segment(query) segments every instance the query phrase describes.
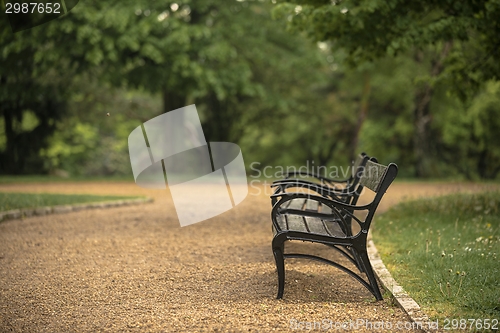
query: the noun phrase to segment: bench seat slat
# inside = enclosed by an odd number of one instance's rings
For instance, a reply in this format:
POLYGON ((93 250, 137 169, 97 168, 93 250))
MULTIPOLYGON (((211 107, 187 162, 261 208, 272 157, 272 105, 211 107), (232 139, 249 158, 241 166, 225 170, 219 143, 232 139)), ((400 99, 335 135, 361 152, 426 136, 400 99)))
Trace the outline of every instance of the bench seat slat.
POLYGON ((280 214, 278 215, 277 216, 277 221, 279 226, 281 230, 288 230, 287 216, 280 214))
POLYGON ((329 233, 335 237, 339 237, 344 238, 346 237, 346 235, 342 230, 339 224, 340 223, 338 223, 334 221, 329 221, 323 220, 323 222, 329 233))
POLYGON ((314 211, 318 211, 319 205, 318 201, 314 200, 307 200, 306 202, 305 209, 307 210, 314 211))
POLYGON ((310 217, 305 217, 306 222, 310 231, 310 232, 323 235, 327 235, 329 236, 327 231, 320 218, 310 217))
POLYGON ((287 214, 288 224, 288 230, 298 231, 303 232, 309 232, 307 228, 306 227, 303 217, 297 215, 287 214))
POLYGON ((329 207, 323 204, 321 204, 319 209, 318 211, 325 214, 330 214, 332 213, 332 209, 329 207))
POLYGON ((302 210, 304 206, 306 199, 292 199, 294 200, 290 200, 288 206, 285 208, 289 209, 293 209, 302 210))
POLYGON ((303 217, 298 215, 290 214, 277 214, 277 220, 279 227, 283 230, 287 230, 318 234, 322 235, 338 237, 345 238, 346 236, 340 227, 338 223, 332 220, 323 220, 319 218, 315 217, 303 217))

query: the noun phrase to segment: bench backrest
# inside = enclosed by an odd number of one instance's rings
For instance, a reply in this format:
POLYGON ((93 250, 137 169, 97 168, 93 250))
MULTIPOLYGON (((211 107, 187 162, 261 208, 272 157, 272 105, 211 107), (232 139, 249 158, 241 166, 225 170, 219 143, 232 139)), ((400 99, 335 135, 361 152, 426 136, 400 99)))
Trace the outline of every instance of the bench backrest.
POLYGON ((367 232, 374 214, 383 196, 388 188, 396 177, 398 172, 398 168, 396 164, 390 163, 387 167, 374 161, 368 160, 360 178, 358 190, 362 190, 363 188, 367 188, 376 193, 374 198, 370 205, 368 214, 362 226, 363 231, 367 232))
POLYGON ((366 163, 370 158, 366 153, 362 152, 363 153, 358 154, 353 164, 352 169, 351 175, 347 183, 347 187, 354 188, 358 185, 361 176, 364 169, 366 163))
POLYGON ((360 189, 359 183, 364 171, 366 163, 370 160, 377 161, 374 157, 370 158, 366 153, 362 152, 363 153, 358 154, 356 160, 354 161, 350 178, 347 181, 346 186, 343 190, 344 193, 353 193, 353 194, 343 198, 341 196, 339 199, 344 202, 349 204, 356 205, 358 199, 361 194, 362 187, 360 189))
POLYGON ((354 190, 353 195, 349 196, 344 202, 348 203, 352 205, 356 205, 359 198, 361 194, 364 186, 360 184, 361 179, 363 176, 366 166, 369 161, 377 163, 377 159, 373 157, 370 158, 366 153, 362 153, 358 155, 353 167, 353 170, 357 170, 356 171, 351 179, 351 183, 348 184, 345 190, 349 192, 354 190))
POLYGON ((380 188, 382 182, 387 171, 388 167, 378 163, 374 161, 367 161, 363 169, 362 173, 360 177, 360 185, 368 188, 374 192, 378 192, 380 188))

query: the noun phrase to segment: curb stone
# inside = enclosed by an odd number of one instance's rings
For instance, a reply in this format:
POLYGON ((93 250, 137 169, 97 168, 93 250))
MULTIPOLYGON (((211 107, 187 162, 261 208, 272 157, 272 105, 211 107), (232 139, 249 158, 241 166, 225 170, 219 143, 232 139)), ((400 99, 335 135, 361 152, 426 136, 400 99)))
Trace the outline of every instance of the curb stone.
POLYGON ((18 209, 14 210, 12 210, 4 212, 3 219, 16 219, 21 218, 22 215, 20 210, 18 209))
POLYGON ((59 205, 51 207, 39 207, 31 209, 13 210, 0 212, 0 222, 3 221, 15 219, 22 219, 26 217, 37 216, 42 216, 50 214, 57 214, 66 213, 88 209, 101 208, 111 208, 146 203, 150 203, 154 202, 154 198, 145 198, 122 200, 112 201, 97 203, 92 203, 69 205, 59 205))
POLYGON ((373 269, 385 288, 392 294, 396 302, 408 315, 411 321, 417 324, 424 323, 420 328, 422 332, 429 333, 433 333, 437 331, 433 329, 431 330, 426 324, 430 322, 429 318, 421 309, 414 299, 409 296, 406 292, 394 279, 383 262, 373 241, 370 232, 369 236, 367 249, 369 258, 372 265, 373 269))
POLYGON ((37 207, 39 208, 35 208, 34 211, 35 215, 42 215, 40 216, 46 215, 51 213, 52 211, 51 207, 37 207))
POLYGON ((57 205, 52 207, 52 212, 56 214, 63 213, 67 213, 72 211, 73 209, 71 205, 57 205))
POLYGON ((77 205, 73 205, 72 208, 73 211, 78 211, 90 208, 88 204, 75 204, 77 205))

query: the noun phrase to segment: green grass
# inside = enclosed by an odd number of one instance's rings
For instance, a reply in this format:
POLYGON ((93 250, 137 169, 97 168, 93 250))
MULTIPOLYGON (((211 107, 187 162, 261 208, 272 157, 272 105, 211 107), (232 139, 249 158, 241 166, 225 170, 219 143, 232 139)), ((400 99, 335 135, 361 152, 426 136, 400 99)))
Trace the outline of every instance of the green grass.
POLYGON ((477 194, 459 194, 437 198, 432 198, 402 203, 394 207, 377 219, 373 229, 373 238, 385 264, 395 279, 422 307, 424 311, 434 320, 439 319, 440 325, 445 318, 454 319, 466 318, 487 319, 500 319, 500 192, 488 192, 477 194))
POLYGON ((133 176, 97 176, 93 177, 79 176, 70 177, 66 178, 54 176, 44 175, 24 175, 22 176, 0 176, 0 184, 27 183, 47 183, 76 182, 108 181, 122 182, 125 181, 130 182, 134 182, 133 176))
POLYGON ((77 204, 93 202, 97 202, 128 199, 140 198, 139 197, 123 196, 109 196, 87 195, 50 194, 44 193, 40 193, 36 194, 32 193, 0 193, 0 211, 4 211, 25 208, 32 208, 48 206, 77 204))

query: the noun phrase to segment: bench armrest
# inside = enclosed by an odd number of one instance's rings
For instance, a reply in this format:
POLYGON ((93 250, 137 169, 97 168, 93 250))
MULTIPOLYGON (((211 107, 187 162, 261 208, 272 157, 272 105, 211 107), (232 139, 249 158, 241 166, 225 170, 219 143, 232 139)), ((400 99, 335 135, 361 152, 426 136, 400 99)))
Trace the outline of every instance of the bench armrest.
POLYGON ((271 199, 275 201, 278 197, 282 197, 273 206, 271 214, 273 224, 276 230, 280 230, 280 228, 277 219, 278 214, 285 213, 303 216, 308 216, 322 218, 335 218, 336 221, 341 224, 343 229, 347 231, 349 228, 350 223, 346 221, 351 218, 357 221, 364 232, 366 231, 363 225, 363 221, 360 221, 353 213, 354 210, 366 210, 370 208, 371 204, 357 206, 344 203, 340 201, 329 199, 322 196, 311 195, 306 193, 300 193, 294 192, 292 193, 283 193, 271 195, 271 199), (284 203, 294 199, 302 199, 313 200, 331 208, 332 212, 330 213, 320 213, 291 208, 280 208, 284 203))
POLYGON ((310 190, 314 191, 323 196, 340 199, 340 197, 346 197, 351 196, 356 192, 348 189, 350 188, 341 189, 339 188, 334 188, 311 182, 302 180, 298 180, 286 179, 288 180, 275 181, 270 187, 276 187, 280 188, 273 194, 278 194, 282 192, 287 194, 286 189, 291 188, 301 188, 310 190))
POLYGON ((334 179, 322 176, 311 172, 295 171, 291 171, 286 174, 285 178, 288 179, 291 177, 303 176, 315 178, 319 180, 324 181, 331 184, 334 183, 344 183, 349 182, 350 178, 342 179, 334 179))
POLYGON ((303 199, 314 200, 326 205, 333 209, 354 210, 366 210, 370 208, 371 204, 361 205, 355 205, 347 204, 337 200, 331 199, 326 198, 322 196, 313 195, 305 193, 295 192, 284 192, 283 193, 279 193, 269 196, 272 198, 277 198, 281 197, 281 199, 276 202, 275 206, 280 206, 283 202, 288 201, 294 199, 298 199, 302 198, 303 199))

